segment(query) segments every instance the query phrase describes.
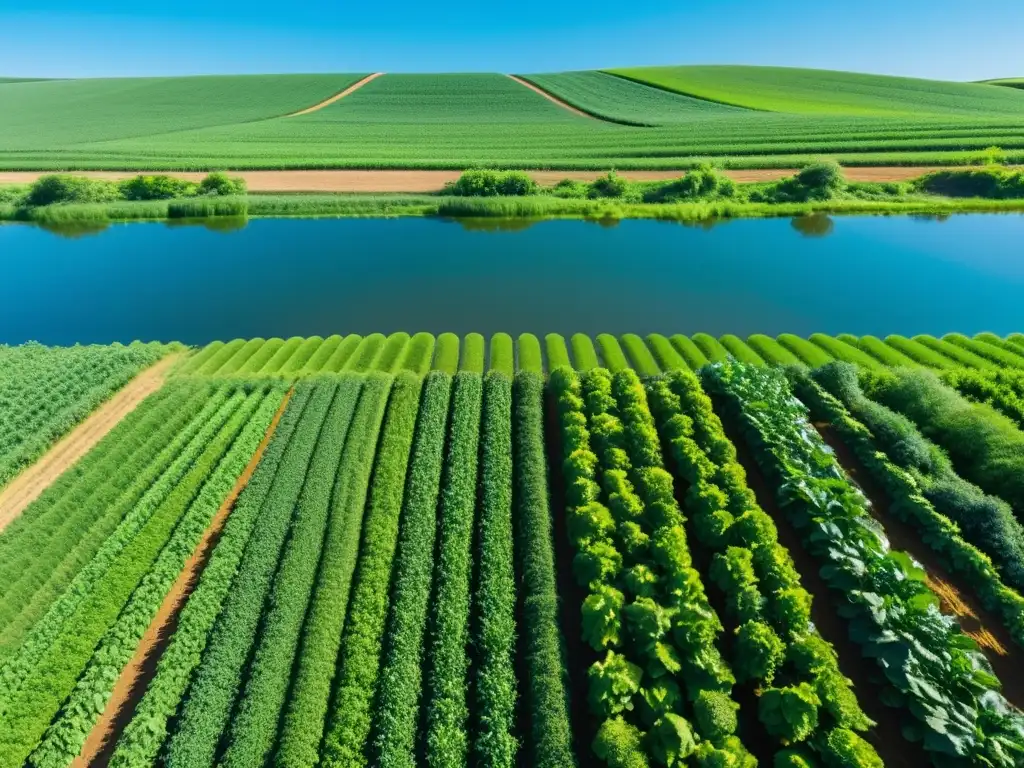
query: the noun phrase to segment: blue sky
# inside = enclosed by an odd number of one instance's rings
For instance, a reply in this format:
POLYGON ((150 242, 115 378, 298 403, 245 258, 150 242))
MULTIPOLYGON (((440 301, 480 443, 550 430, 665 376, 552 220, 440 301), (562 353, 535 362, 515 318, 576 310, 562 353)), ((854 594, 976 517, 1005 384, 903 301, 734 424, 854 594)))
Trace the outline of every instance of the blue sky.
POLYGON ((788 0, 642 0, 630 3, 599 0, 425 1, 329 2, 325 0, 248 0, 170 0, 166 2, 53 0, 0 0, 0 76, 93 76, 268 72, 467 71, 533 72, 645 64, 740 63, 815 67, 962 80, 1024 75, 1024 3, 1017 0, 788 0))

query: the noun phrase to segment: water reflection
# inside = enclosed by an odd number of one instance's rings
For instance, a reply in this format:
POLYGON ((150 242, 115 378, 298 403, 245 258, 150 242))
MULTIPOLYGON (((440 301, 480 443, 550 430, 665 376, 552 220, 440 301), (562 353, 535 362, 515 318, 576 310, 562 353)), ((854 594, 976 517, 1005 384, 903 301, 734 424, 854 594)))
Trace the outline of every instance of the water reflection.
POLYGON ((107 230, 110 226, 110 222, 105 220, 93 221, 38 222, 37 227, 61 238, 76 240, 97 235, 107 230))
POLYGON ((812 238, 821 238, 829 236, 834 232, 835 226, 834 220, 828 215, 824 213, 819 212, 792 218, 791 222, 791 226, 805 237, 812 238))
POLYGON ((164 222, 168 228, 199 227, 212 232, 225 233, 236 232, 245 229, 249 222, 247 217, 224 216, 199 219, 169 219, 164 222))
POLYGON ((520 232, 531 228, 544 219, 485 217, 471 217, 461 218, 444 218, 445 221, 458 223, 464 231, 477 232, 520 232))

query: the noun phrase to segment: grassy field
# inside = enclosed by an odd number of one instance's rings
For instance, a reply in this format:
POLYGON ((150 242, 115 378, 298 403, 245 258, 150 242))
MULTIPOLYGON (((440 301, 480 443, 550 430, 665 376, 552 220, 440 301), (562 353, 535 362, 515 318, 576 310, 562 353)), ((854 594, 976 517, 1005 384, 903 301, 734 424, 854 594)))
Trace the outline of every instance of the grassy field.
POLYGON ((1013 768, 1022 749, 1024 576, 1024 336, 869 337, 725 336, 467 336, 396 333, 217 341, 189 354, 168 380, 0 533, 0 767, 285 765, 669 766, 843 765, 861 768, 978 765, 1013 768))
MULTIPOLYGON (((732 167, 792 167, 826 156, 859 165, 973 163, 981 149, 1002 146, 1008 160, 1024 160, 1024 95, 1010 88, 797 71, 770 96, 780 113, 714 106, 597 73, 539 76, 553 88, 591 111, 628 122, 659 122, 657 128, 623 125, 576 116, 502 75, 387 75, 317 112, 294 118, 281 115, 315 104, 359 78, 355 75, 64 81, 0 84, 0 169, 69 169, 420 168, 461 169, 477 165, 523 168, 684 168, 711 156, 732 167)), ((754 99, 772 73, 753 70, 754 88, 720 76, 705 76, 710 91, 732 88, 738 101, 754 99)), ((669 78, 688 68, 658 70, 669 78)))
POLYGON ((1024 88, 1024 78, 1005 78, 1003 79, 998 79, 989 81, 985 81, 989 84, 1000 86, 1019 88, 1024 88))
POLYGON ((982 84, 962 83, 807 69, 737 66, 680 66, 617 69, 610 72, 661 88, 705 99, 764 111, 818 114, 904 117, 941 116, 1024 116, 1024 97, 982 84))

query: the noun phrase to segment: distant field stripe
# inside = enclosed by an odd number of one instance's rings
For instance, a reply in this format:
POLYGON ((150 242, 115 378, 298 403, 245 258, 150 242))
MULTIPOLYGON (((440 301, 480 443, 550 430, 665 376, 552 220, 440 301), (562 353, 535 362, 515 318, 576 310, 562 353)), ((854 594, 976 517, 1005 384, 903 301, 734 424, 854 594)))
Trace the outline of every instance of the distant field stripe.
POLYGON ((322 765, 326 768, 335 768, 367 765, 366 752, 371 731, 373 703, 377 688, 389 600, 389 594, 408 470, 419 409, 422 379, 407 370, 395 377, 377 456, 349 609, 338 657, 338 675, 324 738, 322 765))
POLYGON ((425 376, 431 366, 436 341, 433 334, 422 332, 414 335, 407 346, 401 361, 401 368, 425 376))
POLYGON ((705 333, 696 333, 691 338, 696 347, 700 350, 709 362, 724 362, 730 359, 728 351, 715 337, 705 333))
POLYGON ((755 112, 765 110, 734 102, 717 99, 681 88, 670 86, 664 83, 644 79, 634 76, 622 71, 600 70, 605 74, 623 79, 644 86, 660 89, 670 93, 681 95, 686 97, 724 106, 755 112))
POLYGON ((845 335, 838 338, 851 343, 855 342, 858 347, 886 366, 895 367, 920 367, 921 364, 886 342, 874 336, 851 337, 847 338, 845 335))
POLYGON ((1013 333, 1006 337, 1007 342, 1014 345, 1024 351, 1024 334, 1018 333, 1013 333))
POLYGON ((454 333, 447 332, 439 335, 436 342, 432 369, 453 375, 459 370, 460 338, 454 333))
POLYGON ((386 74, 382 72, 377 72, 368 75, 325 100, 301 110, 287 114, 283 117, 289 118, 296 117, 312 113, 320 110, 332 104, 349 95, 373 80, 386 74))
POLYGON ((306 365, 312 356, 323 343, 323 338, 319 336, 313 336, 305 339, 299 346, 293 355, 282 366, 280 370, 281 375, 291 376, 299 373, 306 365))
POLYGON ((605 367, 615 372, 629 368, 630 365, 623 351, 617 338, 610 334, 599 334, 596 339, 601 359, 605 367))
POLYGON ((949 333, 942 337, 943 342, 960 348, 997 367, 1019 368, 1024 367, 1024 358, 1000 346, 978 338, 973 339, 965 335, 957 333, 949 333))
POLYGON ((303 343, 303 338, 295 336, 288 339, 276 350, 274 354, 258 372, 261 374, 268 374, 277 375, 282 373, 284 367, 295 354, 303 343))
POLYGON ((584 371, 599 367, 600 363, 594 344, 590 337, 584 334, 573 334, 570 340, 573 360, 573 365, 576 370, 584 371))
POLYGON ((886 366, 856 346, 845 341, 825 334, 816 333, 809 336, 809 341, 822 349, 837 360, 854 363, 869 369, 882 369, 886 366))
POLYGON ((522 77, 514 75, 508 75, 509 78, 573 114, 588 119, 605 119, 595 115, 585 112, 551 93, 530 81, 522 77))
POLYGON ((661 374, 661 369, 644 340, 636 334, 623 334, 620 340, 634 368, 642 376, 656 376, 661 374))
POLYGON ((237 373, 244 365, 262 346, 265 341, 262 337, 249 340, 223 365, 213 373, 217 376, 223 376, 237 373))
POLYGON ((801 362, 813 368, 829 363, 835 358, 822 348, 793 334, 781 334, 776 338, 780 344, 799 358, 801 362))
POLYGON ((801 360, 789 350, 782 346, 775 338, 762 334, 753 334, 747 338, 748 345, 767 363, 773 365, 801 365, 801 360))
POLYGON ((352 334, 344 337, 343 341, 337 345, 334 351, 322 367, 322 372, 329 373, 339 373, 344 370, 362 342, 362 337, 357 334, 352 334))
POLYGON ((509 377, 513 376, 515 367, 514 342, 510 335, 506 333, 495 333, 490 340, 490 347, 488 371, 498 371, 509 377))
POLYGON ((693 340, 686 336, 681 334, 674 334, 669 339, 672 345, 684 360, 691 370, 695 371, 711 362, 705 353, 695 344, 693 340))
POLYGON ((198 768, 214 765, 218 746, 243 683, 246 663, 250 657, 268 591, 280 560, 281 552, 314 448, 333 393, 329 389, 298 388, 288 407, 302 410, 302 418, 287 449, 273 487, 265 502, 256 536, 249 543, 236 580, 211 635, 166 751, 167 768, 198 768))
POLYGON ((214 341, 197 351, 182 364, 175 372, 180 374, 193 373, 203 365, 226 344, 222 341, 214 341))
POLYGON ((425 764, 433 768, 466 765, 468 751, 467 723, 468 719, 467 684, 469 665, 467 646, 469 635, 474 526, 477 502, 479 448, 483 392, 483 382, 480 373, 462 371, 456 375, 453 388, 451 422, 438 515, 438 542, 424 676, 424 699, 423 708, 425 764))
POLYGON ((960 365, 972 368, 987 370, 994 369, 998 366, 989 360, 950 342, 927 335, 919 335, 914 337, 915 341, 927 347, 960 365))
POLYGON ((212 355, 208 360, 195 370, 196 375, 207 375, 215 373, 233 357, 238 352, 245 346, 246 342, 242 339, 236 339, 225 344, 217 350, 216 354, 212 355))
POLYGON ((332 494, 331 509, 316 583, 306 617, 284 713, 280 723, 280 738, 272 763, 275 768, 310 768, 318 764, 333 680, 337 670, 338 650, 343 630, 362 529, 362 522, 379 434, 393 378, 389 375, 374 372, 366 376, 344 447, 332 494))
POLYGON ((571 366, 571 362, 568 347, 565 339, 561 334, 546 334, 544 341, 547 360, 547 370, 552 371, 560 367, 567 366, 571 366))
POLYGON ((373 333, 361 338, 356 347, 351 353, 341 370, 349 370, 359 372, 374 370, 374 365, 385 345, 387 339, 382 333, 373 333))
POLYGON ((515 730, 517 685, 514 663, 516 644, 516 580, 514 570, 512 429, 512 401, 511 380, 502 371, 491 371, 485 379, 481 463, 480 515, 477 528, 477 582, 473 600, 473 642, 474 662, 472 666, 471 753, 472 764, 494 768, 511 768, 516 765, 518 746, 515 730))
POLYGON ((303 374, 315 374, 325 372, 326 365, 343 341, 343 336, 335 334, 328 337, 322 342, 300 371, 303 374))
POLYGON ((374 362, 373 369, 387 373, 397 373, 401 366, 405 351, 411 339, 410 334, 403 332, 396 332, 388 337, 378 357, 374 362))
POLYGON ((888 336, 884 339, 885 344, 913 360, 917 364, 938 369, 949 369, 957 367, 956 363, 947 357, 924 345, 915 339, 909 339, 900 335, 893 334, 888 336))
POLYGON ((347 433, 359 394, 361 382, 357 377, 348 376, 339 386, 325 381, 314 385, 332 392, 333 399, 320 431, 277 571, 253 656, 248 665, 245 688, 232 716, 225 753, 218 764, 227 768, 264 765, 277 735, 277 727, 285 701, 301 630, 316 578, 329 511, 332 491, 347 433))
POLYGON ((424 643, 432 587, 438 502, 445 451, 452 378, 448 373, 436 371, 428 374, 425 382, 409 467, 395 563, 387 633, 374 707, 371 752, 375 764, 384 768, 413 768, 416 764, 416 740, 422 694, 424 643))
POLYGON ((283 339, 275 337, 267 340, 260 347, 239 370, 239 374, 254 374, 258 372, 267 365, 277 352, 285 343, 283 339))
POLYGON ((478 333, 470 333, 465 336, 463 343, 463 350, 459 370, 474 373, 483 373, 485 368, 485 356, 486 342, 483 336, 478 333))
POLYGON ((686 361, 673 346, 670 340, 661 334, 651 334, 647 336, 646 342, 662 371, 681 370, 688 370, 689 366, 686 361))
POLYGON ((992 347, 998 348, 1009 354, 1014 361, 1013 367, 1021 367, 1024 363, 1024 348, 1011 343, 993 333, 986 332, 975 335, 974 340, 992 347))
POLYGON ((765 361, 760 355, 737 336, 731 334, 727 334, 720 337, 719 341, 734 359, 746 363, 756 365, 764 365, 765 361))
POLYGON ((517 341, 517 360, 518 358, 517 370, 526 370, 538 373, 543 373, 543 356, 540 341, 534 334, 521 334, 517 341))

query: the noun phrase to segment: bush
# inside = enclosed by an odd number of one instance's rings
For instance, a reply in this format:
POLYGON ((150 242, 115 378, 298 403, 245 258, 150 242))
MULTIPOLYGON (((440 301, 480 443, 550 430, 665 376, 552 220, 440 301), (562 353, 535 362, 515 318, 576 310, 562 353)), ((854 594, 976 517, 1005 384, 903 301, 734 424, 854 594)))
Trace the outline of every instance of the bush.
POLYGON ((119 199, 120 195, 117 183, 106 181, 66 175, 48 175, 40 178, 32 184, 25 202, 30 206, 42 206, 61 203, 93 203, 113 201, 119 199))
POLYGON ((969 198, 1007 199, 1024 197, 1024 171, 1014 171, 996 166, 980 169, 954 170, 937 171, 927 174, 915 182, 916 187, 923 192, 950 197, 969 198))
POLYGON ((119 189, 121 199, 137 201, 169 199, 192 196, 196 194, 197 186, 194 182, 163 175, 139 176, 120 182, 119 189))
POLYGON ((607 175, 600 177, 591 183, 588 188, 587 197, 592 199, 607 198, 622 198, 629 192, 629 182, 614 171, 610 171, 607 175))
POLYGON ((782 203, 833 199, 846 190, 847 184, 842 168, 836 162, 828 161, 813 164, 806 167, 793 177, 779 181, 750 196, 751 200, 757 202, 782 203))
POLYGON ((444 190, 449 194, 457 196, 476 197, 515 196, 525 196, 537 194, 539 188, 537 184, 527 173, 518 171, 499 171, 484 169, 472 169, 464 172, 456 182, 447 184, 444 190))
POLYGON ((207 175, 199 184, 195 194, 202 195, 226 196, 247 194, 247 183, 241 177, 230 177, 220 172, 214 172, 207 175))
POLYGON ((735 197, 737 192, 737 184, 711 165, 701 165, 678 180, 648 190, 644 195, 643 200, 648 203, 670 203, 683 201, 704 200, 735 197))
POLYGON ((570 199, 579 199, 586 198, 590 187, 587 183, 571 179, 563 179, 552 188, 551 194, 556 197, 570 199))

